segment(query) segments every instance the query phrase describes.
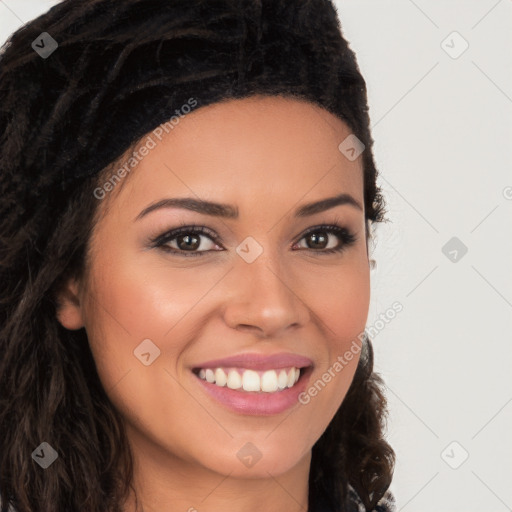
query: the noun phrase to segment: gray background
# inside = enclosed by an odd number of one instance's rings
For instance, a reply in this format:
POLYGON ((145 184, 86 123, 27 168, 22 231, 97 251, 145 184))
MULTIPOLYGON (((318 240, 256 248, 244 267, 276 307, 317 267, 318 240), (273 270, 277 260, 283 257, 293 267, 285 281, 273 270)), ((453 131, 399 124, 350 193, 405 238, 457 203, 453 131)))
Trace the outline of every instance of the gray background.
MULTIPOLYGON (((356 53, 362 73, 367 82, 376 161, 381 174, 380 183, 387 199, 389 223, 378 226, 372 257, 378 262, 372 273, 372 297, 368 324, 379 331, 373 338, 377 368, 388 385, 389 407, 388 437, 398 456, 392 489, 397 499, 399 512, 503 512, 512 508, 512 388, 510 374, 512 366, 512 171, 512 0, 487 0, 431 2, 424 0, 344 0, 336 2, 344 34, 356 53), (398 300, 404 309, 385 324, 377 320, 398 300)), ((0 40, 57 2, 48 0, 0 0, 0 40)))

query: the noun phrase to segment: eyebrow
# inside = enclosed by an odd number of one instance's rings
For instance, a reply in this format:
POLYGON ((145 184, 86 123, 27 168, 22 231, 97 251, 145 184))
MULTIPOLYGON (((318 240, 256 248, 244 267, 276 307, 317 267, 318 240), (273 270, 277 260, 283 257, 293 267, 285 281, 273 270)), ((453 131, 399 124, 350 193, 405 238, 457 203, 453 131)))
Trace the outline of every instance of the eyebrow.
MULTIPOLYGON (((147 207, 139 213, 135 220, 136 221, 142 218, 153 211, 164 208, 178 208, 185 209, 212 216, 220 217, 228 219, 237 219, 239 215, 239 211, 236 206, 191 198, 165 198, 147 207)), ((361 204, 350 194, 343 193, 339 195, 303 205, 296 209, 294 213, 295 217, 303 217, 310 216, 340 205, 349 205, 363 211, 361 204)))

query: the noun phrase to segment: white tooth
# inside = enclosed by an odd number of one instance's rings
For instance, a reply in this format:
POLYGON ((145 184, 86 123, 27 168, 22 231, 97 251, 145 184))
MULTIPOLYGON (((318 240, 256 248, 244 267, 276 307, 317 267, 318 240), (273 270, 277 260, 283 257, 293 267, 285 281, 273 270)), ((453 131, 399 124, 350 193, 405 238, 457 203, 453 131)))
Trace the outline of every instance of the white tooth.
POLYGON ((270 370, 264 372, 261 378, 261 390, 265 392, 272 392, 277 390, 278 386, 277 375, 275 370, 270 370))
POLYGON ((215 382, 218 386, 222 387, 226 385, 227 379, 226 375, 223 369, 219 368, 218 367, 215 371, 215 382))
POLYGON ((278 381, 278 388, 281 390, 285 388, 286 388, 287 384, 288 378, 286 371, 283 369, 279 372, 278 381))
POLYGON ((204 380, 205 378, 205 371, 204 369, 200 369, 198 375, 200 378, 204 380))
POLYGON ((298 380, 300 375, 300 370, 299 368, 295 368, 295 384, 298 380))
POLYGON ((242 385, 242 379, 239 373, 235 370, 230 370, 228 375, 227 382, 227 387, 231 389, 238 389, 243 386, 242 385))
POLYGON ((206 381, 211 383, 215 382, 215 375, 212 369, 206 369, 205 374, 206 381))
POLYGON ((243 389, 246 391, 260 391, 260 378, 257 372, 252 370, 245 370, 242 379, 243 389))
POLYGON ((295 381, 295 368, 292 367, 289 371, 287 381, 287 385, 289 388, 292 387, 295 381))

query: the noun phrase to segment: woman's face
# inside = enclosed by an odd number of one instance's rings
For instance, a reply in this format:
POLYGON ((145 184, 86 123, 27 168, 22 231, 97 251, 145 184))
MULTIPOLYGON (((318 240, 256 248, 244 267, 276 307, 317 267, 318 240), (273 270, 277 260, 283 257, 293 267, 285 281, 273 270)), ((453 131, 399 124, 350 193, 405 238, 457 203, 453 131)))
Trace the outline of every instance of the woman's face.
POLYGON ((345 396, 359 360, 358 339, 366 324, 370 295, 361 158, 348 160, 337 147, 351 132, 337 117, 309 103, 276 97, 256 97, 203 107, 182 117, 177 125, 160 139, 151 133, 154 145, 119 186, 99 203, 100 210, 108 202, 109 209, 94 227, 86 279, 69 285, 78 299, 59 310, 59 321, 70 330, 85 326, 99 376, 109 398, 124 418, 130 441, 139 460, 151 460, 152 468, 193 467, 248 478, 281 474, 309 460, 311 448, 325 430, 345 396), (178 198, 220 203, 226 207, 165 206, 148 210, 154 204, 178 198), (311 207, 296 215, 304 206, 343 194, 350 195, 356 203, 345 202, 328 208, 311 207), (323 224, 338 225, 356 238, 352 243, 342 234, 322 228, 305 232, 323 224), (180 235, 164 235, 181 226, 188 226, 180 235), (191 225, 205 227, 205 233, 195 233, 191 225), (293 367, 302 368, 296 384, 293 367), (238 361, 213 362, 236 356, 238 361), (352 347, 353 359, 343 357, 352 347), (340 246, 342 251, 326 252, 340 246))

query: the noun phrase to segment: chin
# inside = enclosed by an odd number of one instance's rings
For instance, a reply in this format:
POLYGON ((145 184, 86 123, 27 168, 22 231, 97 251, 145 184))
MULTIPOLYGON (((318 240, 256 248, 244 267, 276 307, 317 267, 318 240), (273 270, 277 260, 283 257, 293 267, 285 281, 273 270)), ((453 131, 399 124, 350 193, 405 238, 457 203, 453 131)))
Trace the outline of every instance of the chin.
POLYGON ((305 450, 303 445, 299 446, 290 444, 288 439, 288 445, 286 449, 283 448, 281 440, 276 439, 275 443, 268 440, 255 441, 238 441, 236 451, 229 450, 218 456, 216 460, 211 460, 215 467, 210 467, 216 471, 223 474, 230 474, 231 477, 252 478, 268 478, 269 474, 276 476, 286 473, 299 464, 302 459, 305 450))

